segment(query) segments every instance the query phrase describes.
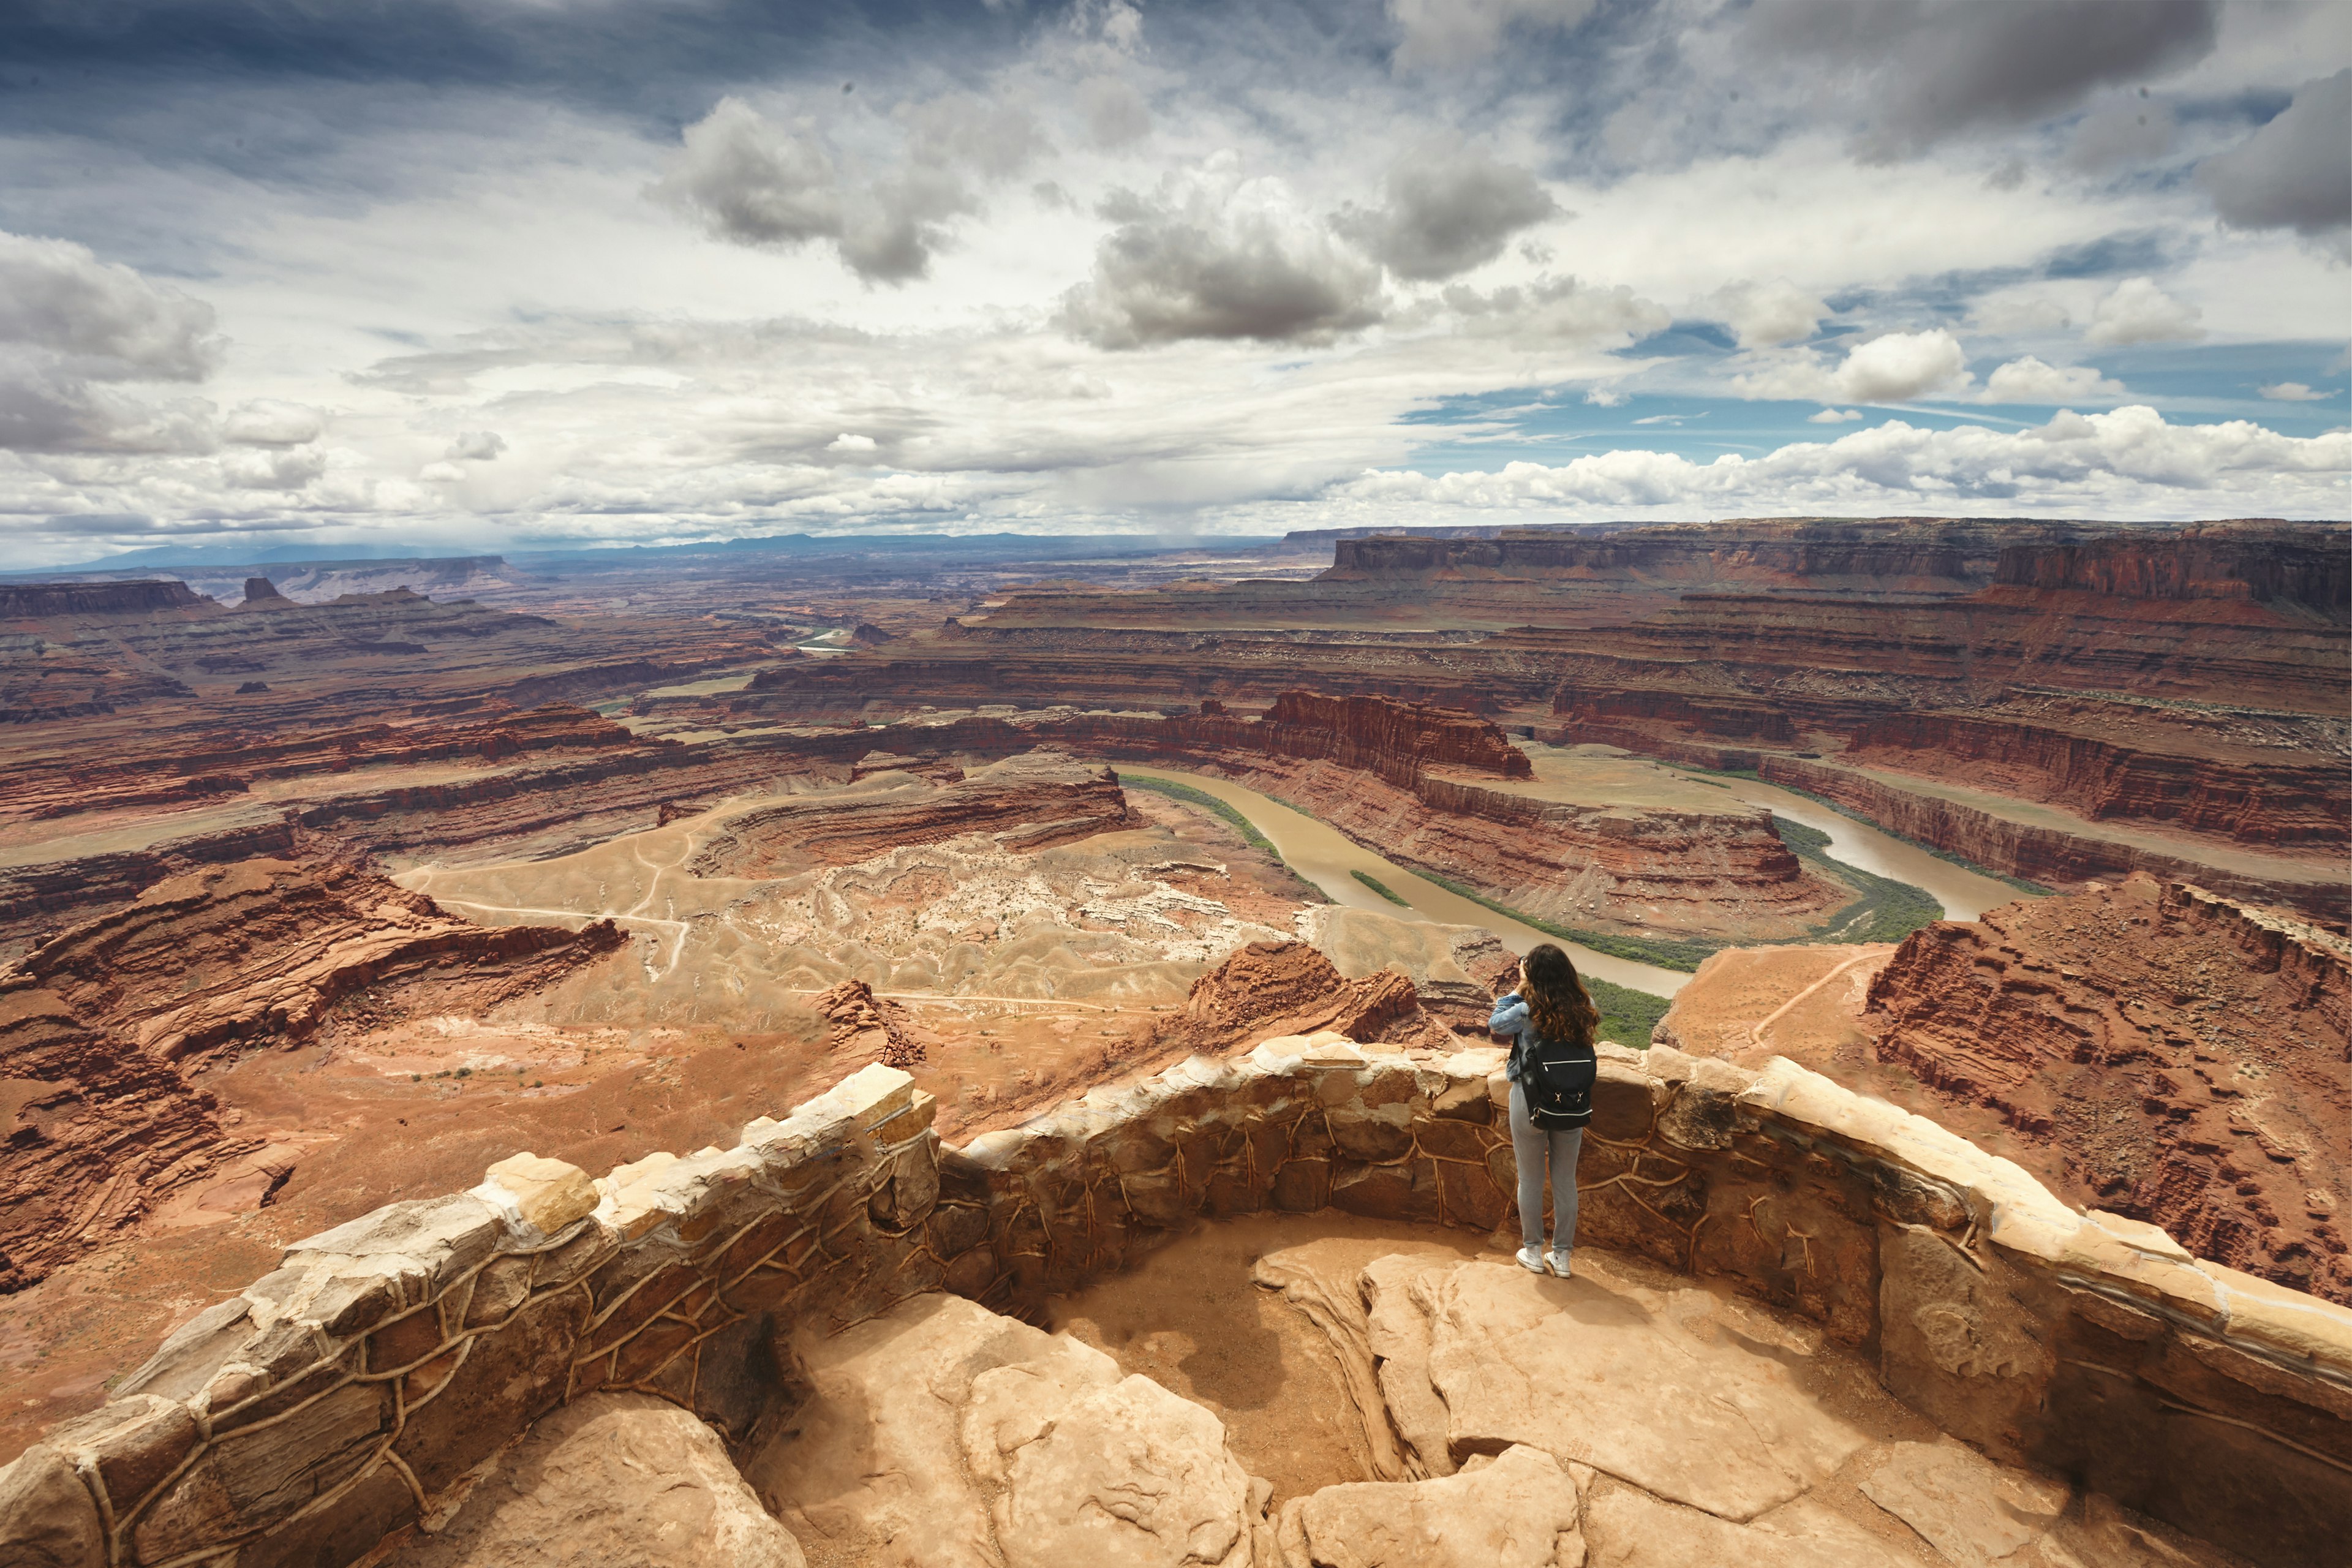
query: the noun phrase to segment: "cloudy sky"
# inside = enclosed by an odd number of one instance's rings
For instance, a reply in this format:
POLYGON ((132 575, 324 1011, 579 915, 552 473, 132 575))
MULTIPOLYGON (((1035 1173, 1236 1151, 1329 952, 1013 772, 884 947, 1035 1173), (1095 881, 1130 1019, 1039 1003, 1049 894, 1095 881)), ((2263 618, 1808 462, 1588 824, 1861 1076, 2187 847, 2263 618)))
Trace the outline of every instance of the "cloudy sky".
POLYGON ((1943 512, 2135 518, 2346 515, 2352 297, 2352 6, 2216 0, 1317 0, 1283 5, 1019 0, 11 0, 0 24, 0 564, 22 570, 167 543, 464 549, 902 530, 1256 533, 1340 525, 1943 512))

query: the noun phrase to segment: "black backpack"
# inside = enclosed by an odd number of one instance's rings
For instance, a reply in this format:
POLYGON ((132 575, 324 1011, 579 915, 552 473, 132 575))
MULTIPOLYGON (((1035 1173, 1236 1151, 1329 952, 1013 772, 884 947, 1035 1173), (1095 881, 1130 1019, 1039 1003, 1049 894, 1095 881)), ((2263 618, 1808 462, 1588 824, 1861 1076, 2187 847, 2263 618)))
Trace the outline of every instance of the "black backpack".
POLYGON ((1585 1127, 1591 1116, 1593 1089, 1597 1078, 1597 1056, 1592 1045, 1577 1046, 1555 1042, 1535 1035, 1522 1046, 1523 1091, 1532 1124, 1545 1130, 1567 1130, 1585 1127))

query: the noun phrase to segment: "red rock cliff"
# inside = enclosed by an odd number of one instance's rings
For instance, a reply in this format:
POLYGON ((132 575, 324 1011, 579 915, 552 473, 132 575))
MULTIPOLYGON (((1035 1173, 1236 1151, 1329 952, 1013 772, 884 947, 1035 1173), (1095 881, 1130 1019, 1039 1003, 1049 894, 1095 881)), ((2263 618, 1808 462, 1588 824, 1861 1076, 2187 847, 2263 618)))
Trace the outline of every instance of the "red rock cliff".
POLYGON ((2352 541, 2343 531, 2257 523, 2228 523, 2157 533, 2128 534, 2066 544, 2020 544, 2002 548, 1994 575, 1997 585, 2152 599, 2233 598, 2292 603, 2343 619, 2352 602, 2352 541))
POLYGON ((244 1146, 224 1138, 213 1100, 190 1079, 205 1061, 264 1043, 288 1043, 307 1037, 338 1001, 366 989, 387 1000, 429 994, 436 1010, 480 1008, 537 987, 624 942, 609 921, 576 932, 542 926, 478 927, 446 915, 431 900, 350 865, 259 858, 184 874, 151 887, 136 901, 68 930, 0 973, 0 1081, 10 1085, 0 1128, 0 1293, 16 1289, 141 1217, 159 1195, 199 1176, 244 1146))
POLYGON ((2352 942, 2280 914, 2236 903, 2193 886, 2137 876, 2118 886, 1992 910, 1979 922, 1943 922, 1912 934, 1873 984, 1868 1005, 1880 1060, 1905 1065, 1959 1113, 1990 1112, 2022 1134, 2021 1158, 2063 1194, 2160 1226, 2194 1253, 2340 1302, 2352 1303, 2352 942))

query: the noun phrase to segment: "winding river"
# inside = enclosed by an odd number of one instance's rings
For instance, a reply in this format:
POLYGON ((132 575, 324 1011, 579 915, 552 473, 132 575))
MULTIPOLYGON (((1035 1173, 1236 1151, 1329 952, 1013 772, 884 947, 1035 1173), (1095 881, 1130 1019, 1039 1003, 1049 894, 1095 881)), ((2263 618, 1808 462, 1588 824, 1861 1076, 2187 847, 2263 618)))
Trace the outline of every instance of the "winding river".
MULTIPOLYGON (((1157 778, 1187 785, 1233 806, 1271 842, 1292 868, 1339 904, 1488 930, 1513 952, 1523 953, 1538 942, 1559 942, 1583 971, 1615 984, 1670 997, 1692 978, 1687 973, 1607 955, 1568 942, 1463 898, 1353 841, 1329 825, 1229 780, 1156 766, 1121 766, 1122 776, 1157 778), (1374 877, 1410 905, 1402 910, 1353 877, 1357 870, 1374 877)), ((1720 781, 1731 795, 1829 834, 1826 854, 1846 865, 1921 887, 1938 900, 1948 918, 1968 920, 2021 895, 1997 879, 1967 870, 1801 795, 1769 784, 1736 779, 1720 781)))
POLYGON ((1690 974, 1597 952, 1512 920, 1451 891, 1354 842, 1329 825, 1229 780, 1155 766, 1120 766, 1121 777, 1157 778, 1191 786, 1235 808, 1274 845, 1290 868, 1322 890, 1333 902, 1409 918, 1415 916, 1440 923, 1486 928, 1514 952, 1524 953, 1539 942, 1554 942, 1567 950, 1580 970, 1611 983, 1669 997, 1691 978, 1690 974), (1408 901, 1409 909, 1399 909, 1352 876, 1360 869, 1408 901))

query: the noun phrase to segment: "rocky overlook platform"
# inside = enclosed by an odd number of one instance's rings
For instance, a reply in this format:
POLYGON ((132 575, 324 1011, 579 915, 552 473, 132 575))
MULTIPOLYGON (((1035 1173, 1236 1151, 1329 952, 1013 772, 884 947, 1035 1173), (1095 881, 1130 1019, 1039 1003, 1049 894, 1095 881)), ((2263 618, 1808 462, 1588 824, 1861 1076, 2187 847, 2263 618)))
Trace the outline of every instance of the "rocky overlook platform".
POLYGON ((1367 1474, 1286 1499, 1250 1474, 1219 1416, 1086 1345, 1019 1321, 1217 1220, 1269 1210, 1494 1231, 1511 1217, 1499 1052, 1391 1052, 1328 1035, 1276 1037, 1230 1059, 1202 1058, 950 1148, 931 1130, 933 1103, 905 1073, 876 1064, 726 1148, 638 1159, 601 1178, 526 1153, 498 1162, 472 1192, 395 1204, 288 1248, 281 1268, 187 1322, 96 1412, 58 1428, 0 1473, 0 1552, 40 1564, 470 1564, 608 1561, 782 1565, 803 1563, 1460 1563, 2295 1564, 2323 1561, 2352 1528, 2352 1311, 2190 1256, 2151 1226, 2064 1205, 2022 1171, 1946 1131, 1781 1059, 1749 1069, 1673 1052, 1607 1049, 1580 1179, 1580 1279, 1542 1280, 1489 1258, 1402 1248, 1365 1261, 1307 1247, 1262 1258, 1259 1276, 1332 1340, 1366 1429, 1367 1474))

